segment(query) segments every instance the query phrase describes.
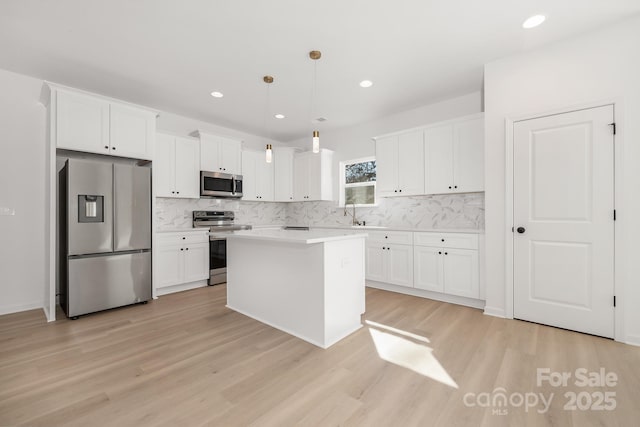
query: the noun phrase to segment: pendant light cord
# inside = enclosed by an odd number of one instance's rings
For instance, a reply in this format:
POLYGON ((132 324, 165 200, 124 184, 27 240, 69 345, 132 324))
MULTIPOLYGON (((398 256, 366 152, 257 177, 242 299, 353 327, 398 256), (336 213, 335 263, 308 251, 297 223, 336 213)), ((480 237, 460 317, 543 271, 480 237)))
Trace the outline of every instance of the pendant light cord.
POLYGON ((310 131, 314 131, 314 124, 315 104, 317 88, 317 60, 313 61, 312 85, 311 95, 310 118, 310 131))

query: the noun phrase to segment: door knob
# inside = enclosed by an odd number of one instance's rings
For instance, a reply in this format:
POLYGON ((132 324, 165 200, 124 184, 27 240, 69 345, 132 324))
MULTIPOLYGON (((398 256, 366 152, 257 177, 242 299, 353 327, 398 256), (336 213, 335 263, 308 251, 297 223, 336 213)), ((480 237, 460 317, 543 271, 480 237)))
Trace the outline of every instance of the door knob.
POLYGON ((524 227, 518 227, 517 230, 518 233, 522 234, 526 231, 524 227))

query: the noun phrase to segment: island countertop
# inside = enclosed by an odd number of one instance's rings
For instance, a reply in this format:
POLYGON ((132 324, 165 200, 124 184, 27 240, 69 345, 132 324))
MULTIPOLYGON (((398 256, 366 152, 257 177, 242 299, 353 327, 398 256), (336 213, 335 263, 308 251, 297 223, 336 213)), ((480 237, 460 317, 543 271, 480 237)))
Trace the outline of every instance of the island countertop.
POLYGON ((270 241, 287 243, 310 244, 320 243, 334 241, 364 238, 368 237, 366 233, 354 233, 350 230, 340 231, 336 230, 320 229, 311 230, 307 231, 297 230, 269 229, 253 229, 255 230, 237 231, 228 235, 226 239, 245 239, 270 241))

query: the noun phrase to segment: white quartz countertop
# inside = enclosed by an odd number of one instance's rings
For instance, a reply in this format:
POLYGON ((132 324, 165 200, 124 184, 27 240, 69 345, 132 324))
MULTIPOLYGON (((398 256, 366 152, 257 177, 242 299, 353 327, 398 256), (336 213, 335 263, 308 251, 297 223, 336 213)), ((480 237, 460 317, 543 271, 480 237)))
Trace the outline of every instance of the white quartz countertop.
MULTIPOLYGON (((287 224, 287 226, 293 226, 308 227, 312 230, 334 230, 357 231, 396 231, 419 232, 448 233, 459 233, 480 234, 484 234, 484 230, 474 229, 450 229, 442 228, 434 229, 403 227, 367 226, 359 226, 337 225, 333 226, 329 225, 297 225, 287 224)), ((262 225, 260 226, 254 226, 254 229, 267 228, 278 228, 285 227, 282 225, 262 225)))
POLYGON ((364 233, 345 233, 337 230, 321 229, 323 230, 316 229, 308 231, 290 230, 267 228, 258 229, 234 232, 228 235, 226 239, 244 239, 305 244, 311 244, 359 238, 364 238, 368 235, 364 233))

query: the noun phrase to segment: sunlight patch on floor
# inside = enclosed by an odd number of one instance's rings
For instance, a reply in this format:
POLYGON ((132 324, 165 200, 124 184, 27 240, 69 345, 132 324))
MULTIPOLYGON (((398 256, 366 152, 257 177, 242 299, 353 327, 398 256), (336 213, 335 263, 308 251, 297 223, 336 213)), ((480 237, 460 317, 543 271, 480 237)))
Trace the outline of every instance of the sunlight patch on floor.
POLYGON ((365 320, 365 323, 370 326, 372 326, 378 329, 382 329, 395 334, 404 336, 412 339, 416 341, 422 341, 420 342, 430 343, 429 339, 425 337, 406 331, 405 331, 375 322, 367 320, 365 320))
POLYGON ((379 331, 378 326, 374 326, 374 322, 365 321, 366 323, 374 327, 369 327, 369 331, 377 351, 380 358, 386 361, 405 368, 446 385, 457 389, 458 385, 451 377, 433 354, 433 350, 424 344, 428 339, 405 331, 401 331, 384 325, 383 324, 379 331), (391 330, 401 332, 386 332, 391 330))

